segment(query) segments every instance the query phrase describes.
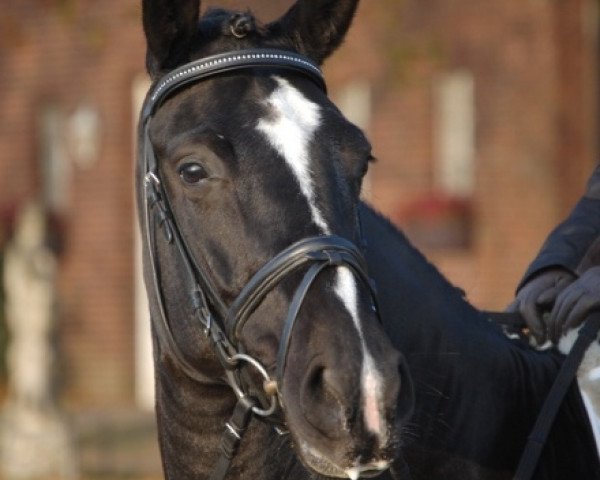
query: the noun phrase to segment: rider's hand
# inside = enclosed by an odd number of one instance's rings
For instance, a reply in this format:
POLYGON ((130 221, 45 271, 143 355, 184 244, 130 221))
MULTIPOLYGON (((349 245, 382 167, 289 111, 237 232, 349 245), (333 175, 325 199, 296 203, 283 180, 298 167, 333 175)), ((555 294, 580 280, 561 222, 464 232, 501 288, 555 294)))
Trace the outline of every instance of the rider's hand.
POLYGON ((596 266, 588 269, 576 280, 559 293, 547 321, 547 330, 549 338, 553 343, 557 343, 561 336, 569 330, 578 326, 583 322, 592 310, 596 309, 600 309, 600 266, 596 266))
MULTIPOLYGON (((532 278, 520 289, 514 301, 507 309, 508 311, 519 312, 522 316, 531 332, 535 340, 538 345, 543 345, 548 338, 548 330, 544 316, 545 313, 550 312, 559 294, 569 285, 576 280, 576 276, 572 273, 565 269, 558 267, 545 270, 532 278)), ((558 328, 554 324, 552 328, 558 328)))

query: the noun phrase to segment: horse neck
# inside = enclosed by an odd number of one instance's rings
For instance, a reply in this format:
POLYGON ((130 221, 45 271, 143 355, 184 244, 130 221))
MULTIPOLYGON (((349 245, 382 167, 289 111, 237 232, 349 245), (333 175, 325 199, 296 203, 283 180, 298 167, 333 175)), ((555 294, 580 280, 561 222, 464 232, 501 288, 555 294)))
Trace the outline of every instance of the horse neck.
POLYGON ((443 442, 449 433, 443 423, 454 422, 462 407, 475 399, 485 398, 488 386, 503 381, 507 396, 512 396, 512 401, 500 404, 495 416, 484 419, 490 431, 503 428, 504 416, 512 413, 503 406, 525 404, 531 401, 526 392, 516 388, 514 361, 520 361, 521 357, 498 329, 485 320, 483 314, 466 302, 461 291, 452 285, 389 222, 365 206, 361 211, 367 238, 367 256, 370 274, 374 277, 378 290, 383 320, 392 342, 406 357, 416 386, 417 400, 415 409, 416 434, 420 436, 435 436, 443 442))
MULTIPOLYGON (((363 220, 368 242, 367 255, 369 270, 377 285, 383 320, 392 342, 407 358, 416 391, 415 415, 407 429, 416 439, 412 451, 425 451, 429 457, 433 451, 450 459, 469 459, 469 468, 493 464, 508 471, 515 467, 529 432, 558 370, 561 361, 552 353, 540 353, 508 340, 501 330, 464 299, 461 291, 452 285, 386 220, 368 208, 362 208, 363 220)), ((557 419, 576 431, 582 425, 571 420, 581 414, 576 392, 573 388, 567 401, 571 411, 562 410, 557 419)), ((473 476, 463 475, 458 478, 492 478, 478 474, 473 476)), ((549 445, 554 445, 561 437, 556 436, 549 438, 549 445)), ((421 462, 431 466, 433 462, 421 462)))
POLYGON ((404 353, 418 350, 432 352, 436 354, 460 354, 476 347, 482 356, 478 369, 492 368, 492 361, 486 361, 495 350, 511 350, 510 344, 504 341, 498 342, 500 330, 484 320, 483 314, 467 302, 462 291, 453 285, 387 220, 363 204, 361 215, 367 239, 366 255, 370 273, 374 278, 380 299, 383 321, 389 326, 388 330, 404 353), (450 350, 446 351, 445 343, 450 350))
MULTIPOLYGON (((212 473, 221 454, 220 446, 226 423, 230 418, 236 402, 236 397, 227 385, 202 385, 164 364, 158 367, 156 394, 156 410, 160 445, 164 471, 166 480, 197 480, 208 479, 212 473)), ((253 418, 244 437, 226 478, 232 480, 243 478, 258 478, 266 480, 278 480, 282 478, 297 479, 306 479, 311 478, 300 465, 292 451, 288 440, 275 432, 272 426, 253 418), (277 462, 273 462, 273 455, 277 455, 277 462)))

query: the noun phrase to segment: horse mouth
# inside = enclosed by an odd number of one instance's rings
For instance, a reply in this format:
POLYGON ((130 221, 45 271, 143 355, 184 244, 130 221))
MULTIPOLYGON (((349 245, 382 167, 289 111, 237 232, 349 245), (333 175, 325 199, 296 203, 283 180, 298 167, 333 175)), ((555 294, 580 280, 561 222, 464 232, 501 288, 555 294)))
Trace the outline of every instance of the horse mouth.
POLYGON ((377 464, 371 465, 354 467, 345 471, 349 479, 355 480, 361 478, 372 478, 376 477, 380 475, 389 468, 389 462, 377 462, 377 464))
POLYGON ((357 462, 350 466, 343 467, 338 465, 305 443, 300 441, 300 455, 305 465, 317 473, 321 475, 338 478, 347 478, 353 480, 357 480, 360 478, 373 478, 378 476, 389 468, 390 464, 387 460, 374 461, 367 464, 361 464, 357 462))

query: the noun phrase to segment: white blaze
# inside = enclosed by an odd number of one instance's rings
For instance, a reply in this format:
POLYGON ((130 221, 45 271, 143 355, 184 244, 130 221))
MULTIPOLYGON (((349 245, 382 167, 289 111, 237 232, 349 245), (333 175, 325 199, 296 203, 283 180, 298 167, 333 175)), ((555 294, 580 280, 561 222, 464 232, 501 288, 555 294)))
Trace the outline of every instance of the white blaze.
POLYGON ((336 280, 335 291, 346 307, 352 318, 359 335, 364 354, 364 358, 361 375, 361 390, 365 423, 366 427, 373 433, 380 435, 382 438, 382 444, 386 433, 381 416, 380 401, 382 393, 382 381, 381 376, 377 370, 374 361, 367 348, 361 326, 357 308, 358 304, 356 282, 354 277, 350 270, 346 267, 338 267, 336 280))
POLYGON ((282 78, 274 77, 279 85, 272 93, 266 102, 273 118, 261 119, 258 124, 257 129, 264 133, 272 147, 282 156, 297 178, 301 191, 307 199, 314 223, 326 233, 330 232, 320 211, 315 204, 313 182, 310 167, 309 145, 321 121, 318 105, 307 100, 301 93, 282 78))
MULTIPOLYGON (((331 233, 322 213, 316 204, 313 176, 310 166, 310 144, 321 121, 319 106, 309 101, 287 81, 275 76, 278 86, 265 102, 269 109, 269 115, 258 122, 257 129, 264 134, 271 146, 281 155, 296 177, 302 193, 306 197, 313 221, 325 235, 331 233)), ((376 368, 373 358, 367 349, 359 318, 356 280, 347 267, 338 267, 334 290, 347 309, 359 334, 363 352, 363 363, 361 375, 361 391, 365 424, 372 433, 378 434, 383 442, 386 436, 381 411, 382 378, 376 368)))

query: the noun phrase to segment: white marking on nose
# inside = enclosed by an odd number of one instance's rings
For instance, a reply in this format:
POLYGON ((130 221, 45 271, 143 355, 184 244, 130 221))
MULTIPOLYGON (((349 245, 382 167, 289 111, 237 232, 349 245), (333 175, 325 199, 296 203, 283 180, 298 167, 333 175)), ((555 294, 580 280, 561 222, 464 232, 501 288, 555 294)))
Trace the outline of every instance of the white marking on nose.
POLYGON ((347 470, 347 475, 350 480, 358 480, 360 476, 360 469, 356 467, 354 467, 347 470))
POLYGON ((381 396, 382 383, 381 378, 374 365, 372 357, 368 355, 363 364, 362 373, 363 405, 366 427, 373 433, 378 434, 382 433, 383 429, 382 420, 380 410, 379 400, 381 396))
MULTIPOLYGON (((307 99, 285 79, 274 77, 278 85, 265 102, 269 109, 269 116, 260 120, 257 125, 257 130, 264 134, 271 146, 281 155, 296 177, 302 193, 306 198, 313 221, 324 234, 330 234, 331 231, 316 203, 313 177, 310 165, 310 145, 316 131, 320 125, 321 117, 319 106, 307 99)), ((347 267, 337 267, 335 292, 347 309, 358 332, 363 352, 363 362, 361 374, 361 393, 365 424, 370 431, 380 436, 383 443, 386 435, 380 410, 383 381, 367 348, 359 318, 356 280, 347 267)))
POLYGON ((352 467, 346 470, 346 474, 350 480, 358 480, 362 472, 366 470, 378 470, 382 471, 387 469, 389 466, 389 462, 385 461, 379 461, 367 465, 363 465, 357 464, 357 466, 352 467))
POLYGON ((375 434, 379 435, 383 443, 386 435, 384 424, 381 414, 381 407, 382 389, 383 385, 382 378, 375 365, 373 358, 367 348, 358 313, 357 307, 358 303, 356 283, 355 279, 350 271, 347 267, 338 267, 336 279, 335 292, 345 305, 351 316, 354 324, 359 334, 364 356, 361 374, 361 389, 362 401, 365 424, 368 430, 375 434))
POLYGON ((600 379, 600 366, 590 370, 588 374, 588 380, 594 382, 599 381, 600 379))

